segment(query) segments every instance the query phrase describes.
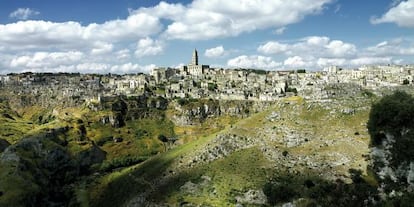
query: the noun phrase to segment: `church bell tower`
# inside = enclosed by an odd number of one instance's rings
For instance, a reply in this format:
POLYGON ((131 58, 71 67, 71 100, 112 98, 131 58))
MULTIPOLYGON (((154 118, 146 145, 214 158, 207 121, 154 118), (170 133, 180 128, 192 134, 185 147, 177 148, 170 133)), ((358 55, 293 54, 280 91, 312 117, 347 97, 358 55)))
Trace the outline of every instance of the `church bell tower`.
POLYGON ((198 65, 198 53, 196 49, 195 49, 192 56, 192 63, 191 61, 192 65, 198 65))

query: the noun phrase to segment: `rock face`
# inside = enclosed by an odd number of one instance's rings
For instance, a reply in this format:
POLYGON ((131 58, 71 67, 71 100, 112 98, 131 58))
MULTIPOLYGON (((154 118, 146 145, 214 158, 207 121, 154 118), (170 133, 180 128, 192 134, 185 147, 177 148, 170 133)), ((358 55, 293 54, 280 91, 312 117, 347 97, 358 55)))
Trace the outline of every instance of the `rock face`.
POLYGON ((202 163, 206 163, 225 157, 234 152, 242 149, 246 149, 255 145, 256 144, 254 139, 249 137, 241 136, 233 134, 234 135, 228 134, 222 134, 217 136, 217 137, 213 142, 208 144, 203 150, 203 151, 196 155, 193 159, 189 164, 189 167, 202 163))
POLYGON ((393 149, 392 145, 396 142, 394 136, 388 133, 385 133, 385 137, 381 144, 381 145, 371 148, 371 157, 374 163, 373 167, 376 173, 380 179, 383 184, 383 188, 387 189, 395 183, 405 183, 405 185, 400 185, 398 190, 404 190, 404 187, 413 188, 414 186, 414 160, 401 162, 398 166, 395 165, 395 161, 393 161, 393 149))
POLYGON ((24 138, 14 145, 7 147, 0 157, 0 168, 2 169, 0 175, 0 190, 3 194, 0 198, 0 206, 26 206, 30 205, 37 206, 64 206, 71 202, 74 193, 71 185, 84 169, 86 169, 92 164, 101 162, 105 157, 105 153, 96 146, 81 152, 75 157, 67 151, 64 141, 58 137, 63 136, 70 129, 66 128, 60 128, 36 135, 24 138))
POLYGON ((0 140, 0 153, 2 153, 9 145, 10 147, 10 144, 7 140, 1 139, 0 140))
POLYGON ((184 105, 179 104, 174 102, 172 103, 174 108, 177 113, 172 117, 172 121, 177 125, 193 125, 200 124, 208 118, 222 116, 224 115, 242 117, 247 117, 249 114, 261 111, 267 107, 272 104, 269 102, 239 101, 223 101, 213 100, 199 100, 195 102, 191 102, 184 105))
POLYGON ((109 110, 112 112, 111 114, 102 116, 100 120, 102 124, 109 124, 113 127, 118 128, 125 126, 125 122, 131 120, 139 120, 137 119, 160 117, 160 111, 165 111, 168 106, 168 100, 161 97, 156 97, 154 98, 143 95, 141 96, 126 97, 124 96, 106 97, 102 98, 99 104, 92 106, 93 110, 109 110))
POLYGON ((368 123, 368 129, 371 136, 371 152, 372 168, 379 178, 378 180, 382 189, 386 195, 394 197, 395 192, 399 193, 407 192, 411 192, 414 187, 414 181, 413 177, 414 169, 414 151, 411 146, 414 144, 414 122, 412 118, 414 111, 414 96, 401 91, 397 91, 390 95, 385 96, 372 106, 368 123))

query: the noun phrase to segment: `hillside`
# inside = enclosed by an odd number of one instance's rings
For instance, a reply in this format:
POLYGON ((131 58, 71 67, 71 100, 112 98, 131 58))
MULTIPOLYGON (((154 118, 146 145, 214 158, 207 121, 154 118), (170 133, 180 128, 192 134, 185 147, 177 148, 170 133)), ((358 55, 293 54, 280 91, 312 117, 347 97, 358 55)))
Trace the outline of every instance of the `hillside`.
POLYGON ((28 95, 24 100, 7 94, 2 95, 1 113, 0 190, 0 205, 25 206, 29 205, 56 206, 233 206, 270 206, 288 203, 298 206, 318 204, 323 206, 373 203, 378 199, 374 193, 378 185, 369 168, 369 148, 370 138, 366 127, 372 103, 376 100, 375 95, 367 91, 351 91, 354 95, 340 95, 335 98, 307 100, 299 96, 285 97, 273 102, 241 101, 223 101, 208 99, 182 99, 168 100, 161 97, 147 96, 123 96, 105 97, 97 101, 66 107, 55 105, 53 109, 40 106, 28 95))
POLYGON ((327 102, 307 102, 299 97, 292 97, 278 102, 261 112, 252 115, 226 127, 217 133, 207 134, 192 142, 177 147, 165 153, 158 155, 143 163, 102 177, 88 188, 92 191, 90 199, 95 206, 109 206, 122 204, 128 206, 160 205, 165 206, 181 204, 188 206, 232 206, 236 204, 259 205, 266 204, 266 197, 263 191, 264 186, 275 178, 286 175, 304 179, 308 177, 330 181, 340 179, 347 183, 353 182, 349 173, 350 169, 360 170, 366 175, 369 136, 366 128, 366 124, 370 107, 370 99, 361 98, 357 100, 348 99, 334 100, 327 102))

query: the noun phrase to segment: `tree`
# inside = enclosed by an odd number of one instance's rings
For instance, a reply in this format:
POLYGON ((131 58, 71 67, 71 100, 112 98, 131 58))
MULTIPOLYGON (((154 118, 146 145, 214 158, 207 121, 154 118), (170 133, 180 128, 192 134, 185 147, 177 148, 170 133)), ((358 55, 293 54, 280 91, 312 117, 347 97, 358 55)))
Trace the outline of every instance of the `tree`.
POLYGON ((386 176, 381 178, 380 182, 386 185, 386 191, 400 190, 404 191, 409 184, 406 180, 410 179, 407 177, 409 173, 401 173, 401 170, 409 170, 410 163, 414 162, 414 133, 414 99, 411 95, 401 91, 397 91, 392 94, 385 96, 379 101, 372 106, 369 117, 368 126, 368 130, 371 137, 371 146, 383 151, 386 156, 376 156, 374 152, 372 157, 373 161, 373 169, 378 173, 383 171, 384 167, 395 172, 399 171, 396 178, 397 180, 390 179, 386 176))
POLYGON ((408 79, 404 79, 403 81, 403 85, 408 85, 410 83, 408 79))
POLYGON ((158 137, 159 140, 163 142, 163 143, 168 142, 168 138, 164 135, 162 134, 161 133, 158 137))
POLYGON ((163 141, 163 143, 165 150, 166 151, 167 151, 167 147, 168 139, 165 135, 161 134, 159 136, 158 134, 158 138, 162 143, 163 141))

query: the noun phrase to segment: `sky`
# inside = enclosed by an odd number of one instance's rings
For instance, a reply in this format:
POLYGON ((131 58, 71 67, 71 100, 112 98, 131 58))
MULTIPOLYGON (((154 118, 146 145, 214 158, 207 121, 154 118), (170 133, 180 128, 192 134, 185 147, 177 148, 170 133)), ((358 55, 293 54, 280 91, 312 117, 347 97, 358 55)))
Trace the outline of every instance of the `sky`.
POLYGON ((213 67, 230 68, 252 68, 268 70, 281 70, 296 69, 319 70, 332 65, 348 68, 357 68, 364 65, 383 64, 397 64, 401 65, 414 63, 414 0, 225 0, 170 0, 164 1, 142 0, 0 0, 0 74, 24 72, 69 72, 92 73, 148 73, 153 67, 177 67, 190 63, 193 49, 198 50, 200 64, 207 64, 213 67))

